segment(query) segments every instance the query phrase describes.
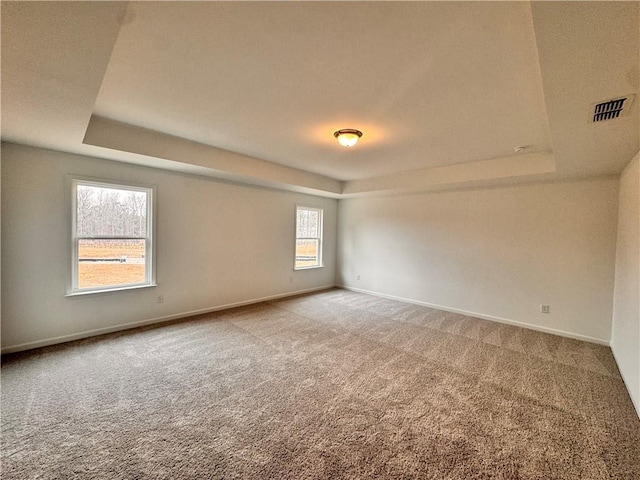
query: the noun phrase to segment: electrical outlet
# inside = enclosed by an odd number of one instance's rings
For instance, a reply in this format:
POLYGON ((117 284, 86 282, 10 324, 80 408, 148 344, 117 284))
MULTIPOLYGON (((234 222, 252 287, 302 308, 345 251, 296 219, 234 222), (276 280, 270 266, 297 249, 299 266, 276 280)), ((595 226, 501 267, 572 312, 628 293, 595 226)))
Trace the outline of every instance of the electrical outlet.
POLYGON ((164 303, 164 295, 158 295, 156 301, 156 303, 164 303))
POLYGON ((540 306, 540 312, 542 313, 549 314, 550 312, 550 305, 546 305, 542 304, 540 306))
POLYGON ((360 274, 357 274, 356 277, 357 280, 360 280, 361 279, 360 274))
POLYGON ((291 275, 290 279, 290 283, 293 283, 293 278, 291 275))

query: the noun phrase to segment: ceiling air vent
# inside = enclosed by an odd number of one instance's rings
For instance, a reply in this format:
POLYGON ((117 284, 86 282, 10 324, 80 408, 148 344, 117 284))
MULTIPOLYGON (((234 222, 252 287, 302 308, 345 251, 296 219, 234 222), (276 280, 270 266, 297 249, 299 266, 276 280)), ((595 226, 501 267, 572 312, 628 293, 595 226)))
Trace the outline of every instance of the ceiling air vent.
POLYGON ((592 104, 591 115, 591 122, 594 123, 615 119, 629 112, 631 104, 635 95, 628 95, 626 96, 620 97, 592 104))

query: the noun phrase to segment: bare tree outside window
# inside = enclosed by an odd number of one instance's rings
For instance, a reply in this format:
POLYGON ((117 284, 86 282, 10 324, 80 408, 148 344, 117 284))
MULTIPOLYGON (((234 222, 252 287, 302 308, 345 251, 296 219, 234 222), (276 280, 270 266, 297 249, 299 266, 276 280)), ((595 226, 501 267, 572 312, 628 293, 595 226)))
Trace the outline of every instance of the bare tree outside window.
POLYGON ((146 213, 147 209, 146 202, 147 194, 144 192, 130 191, 84 185, 78 185, 76 201, 77 209, 77 235, 82 236, 91 236, 112 235, 142 237, 146 236, 146 213))

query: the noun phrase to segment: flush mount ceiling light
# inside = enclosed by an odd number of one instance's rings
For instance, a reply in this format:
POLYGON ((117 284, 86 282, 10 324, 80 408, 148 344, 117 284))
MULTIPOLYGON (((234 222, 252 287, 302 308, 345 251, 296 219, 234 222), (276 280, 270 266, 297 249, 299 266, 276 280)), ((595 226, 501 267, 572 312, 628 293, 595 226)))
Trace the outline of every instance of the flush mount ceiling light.
POLYGON ((353 129, 342 129, 334 132, 334 136, 337 140, 339 144, 345 147, 351 147, 355 145, 363 134, 361 131, 353 129))

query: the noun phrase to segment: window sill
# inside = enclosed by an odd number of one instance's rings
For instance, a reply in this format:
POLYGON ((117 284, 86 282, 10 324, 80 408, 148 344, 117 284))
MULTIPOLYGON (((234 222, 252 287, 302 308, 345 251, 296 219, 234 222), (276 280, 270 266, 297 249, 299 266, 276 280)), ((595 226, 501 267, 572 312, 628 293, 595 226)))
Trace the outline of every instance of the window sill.
POLYGON ((118 287, 102 289, 98 290, 80 291, 65 294, 65 297, 81 297, 91 295, 104 294, 108 294, 118 292, 157 287, 156 283, 151 284, 137 285, 132 286, 118 287))
POLYGON ((324 265, 319 265, 315 266, 299 267, 294 267, 294 271, 305 270, 315 269, 324 268, 324 265))

